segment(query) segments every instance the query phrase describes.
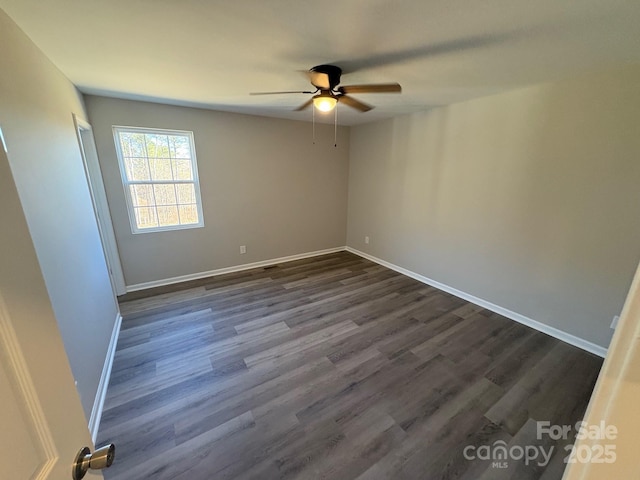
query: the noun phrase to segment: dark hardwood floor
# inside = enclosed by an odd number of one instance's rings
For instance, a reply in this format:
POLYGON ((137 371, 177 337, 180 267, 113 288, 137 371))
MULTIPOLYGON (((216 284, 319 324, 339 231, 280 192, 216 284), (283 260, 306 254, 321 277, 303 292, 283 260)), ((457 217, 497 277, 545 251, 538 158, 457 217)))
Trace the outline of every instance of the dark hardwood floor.
POLYGON ((124 317, 99 434, 99 443, 114 442, 117 448, 116 462, 105 473, 106 480, 173 479, 207 480, 238 479, 560 479, 564 469, 565 445, 573 439, 552 441, 547 434, 538 439, 537 420, 559 425, 573 425, 582 417, 602 362, 599 358, 508 319, 351 254, 344 252, 127 295, 120 304, 124 317), (526 462, 513 447, 554 449, 549 465, 541 466, 542 457, 526 462), (505 445, 511 456, 496 464, 479 453, 505 445))

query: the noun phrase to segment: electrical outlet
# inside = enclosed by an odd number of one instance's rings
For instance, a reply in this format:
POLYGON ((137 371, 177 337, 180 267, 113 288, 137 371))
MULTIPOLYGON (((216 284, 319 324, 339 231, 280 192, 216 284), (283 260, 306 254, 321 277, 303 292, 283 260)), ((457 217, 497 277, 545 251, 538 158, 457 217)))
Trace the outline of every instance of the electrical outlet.
POLYGON ((615 315, 611 323, 610 327, 615 330, 617 326, 619 320, 619 316, 617 315, 615 315))
POLYGON ((365 244, 369 244, 370 243, 370 239, 369 236, 365 236, 364 238, 365 244))
POLYGON ((246 254, 246 247, 245 245, 241 245, 240 248, 240 254, 246 254))

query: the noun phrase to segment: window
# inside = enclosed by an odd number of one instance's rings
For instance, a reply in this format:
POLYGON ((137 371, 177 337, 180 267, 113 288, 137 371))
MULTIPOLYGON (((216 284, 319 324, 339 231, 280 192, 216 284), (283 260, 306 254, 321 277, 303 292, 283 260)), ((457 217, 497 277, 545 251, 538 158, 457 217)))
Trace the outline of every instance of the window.
POLYGON ((139 233, 201 227, 204 227, 199 187, 193 133, 188 131, 164 130, 113 126, 114 138, 128 206, 130 220, 133 233, 139 233))

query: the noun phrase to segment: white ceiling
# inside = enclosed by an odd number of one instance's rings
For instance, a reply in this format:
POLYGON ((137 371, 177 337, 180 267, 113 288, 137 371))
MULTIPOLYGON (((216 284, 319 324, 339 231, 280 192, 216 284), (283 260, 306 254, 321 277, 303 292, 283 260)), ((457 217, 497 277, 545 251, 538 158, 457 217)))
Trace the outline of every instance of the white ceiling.
POLYGON ((293 0, 0 0, 0 6, 82 92, 310 121, 312 111, 294 112, 290 111, 309 98, 304 95, 249 96, 248 92, 310 89, 307 79, 296 71, 331 62, 345 69, 341 84, 400 82, 403 94, 353 95, 377 108, 363 115, 343 105, 338 113, 340 124, 351 125, 455 102, 626 63, 640 63, 640 0, 327 0, 323 1, 293 0))

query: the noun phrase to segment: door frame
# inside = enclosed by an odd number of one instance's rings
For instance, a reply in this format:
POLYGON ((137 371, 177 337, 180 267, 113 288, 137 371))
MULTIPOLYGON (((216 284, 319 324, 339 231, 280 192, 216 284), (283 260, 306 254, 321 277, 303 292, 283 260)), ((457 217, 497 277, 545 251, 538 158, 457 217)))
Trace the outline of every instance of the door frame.
POLYGON ((87 121, 73 113, 73 119, 82 159, 97 222, 100 237, 102 241, 105 258, 108 268, 113 289, 115 296, 126 294, 126 285, 122 268, 104 185, 98 159, 92 127, 87 121), (87 145, 83 134, 88 135, 91 145, 87 145), (87 149, 93 153, 88 154, 87 149))
POLYGON ((640 392, 640 321, 640 265, 639 265, 626 298, 624 306, 586 412, 584 420, 589 427, 598 426, 599 438, 582 438, 576 441, 574 449, 596 454, 603 450, 608 454, 613 453, 613 463, 603 462, 601 456, 597 462, 587 461, 568 464, 562 480, 580 480, 608 478, 630 478, 640 469, 640 458, 637 454, 636 441, 637 433, 640 429, 640 416, 637 412, 637 399, 640 392), (612 435, 605 435, 601 426, 614 427, 617 431, 612 435))

